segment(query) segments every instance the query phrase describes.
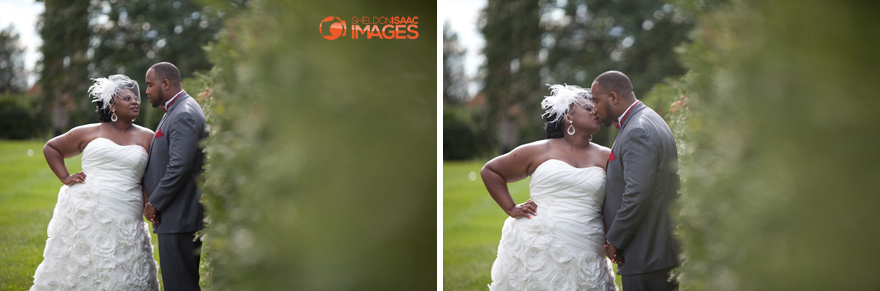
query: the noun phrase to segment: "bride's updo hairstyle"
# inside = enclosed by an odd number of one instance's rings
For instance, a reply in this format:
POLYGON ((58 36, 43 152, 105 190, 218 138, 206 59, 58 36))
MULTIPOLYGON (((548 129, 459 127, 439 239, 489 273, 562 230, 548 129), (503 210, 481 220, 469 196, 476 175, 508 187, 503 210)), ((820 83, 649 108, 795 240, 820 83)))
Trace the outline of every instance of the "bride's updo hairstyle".
POLYGON ((546 110, 542 116, 545 121, 545 130, 547 134, 547 138, 563 138, 565 126, 563 119, 570 111, 573 104, 583 105, 592 103, 590 90, 574 85, 563 85, 557 84, 548 86, 551 91, 551 95, 544 98, 541 103, 542 109, 546 110))
POLYGON ((122 74, 115 74, 117 75, 112 75, 107 78, 98 78, 92 79, 94 82, 88 90, 92 101, 96 103, 97 107, 96 111, 99 116, 99 119, 103 122, 110 122, 112 114, 109 107, 112 98, 116 97, 118 92, 121 90, 128 90, 133 92, 136 97, 140 100, 140 95, 139 86, 137 82, 122 74))

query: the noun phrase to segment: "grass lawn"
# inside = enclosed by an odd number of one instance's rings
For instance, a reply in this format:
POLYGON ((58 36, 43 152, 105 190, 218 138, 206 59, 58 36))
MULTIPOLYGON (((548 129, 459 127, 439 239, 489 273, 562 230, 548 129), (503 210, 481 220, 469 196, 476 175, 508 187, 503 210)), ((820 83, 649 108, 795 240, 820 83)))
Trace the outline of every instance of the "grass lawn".
MULTIPOLYGON (((32 285, 34 272, 43 259, 42 255, 47 237, 46 230, 54 209, 59 189, 63 185, 50 170, 42 154, 43 141, 12 141, 0 140, 0 243, 0 290, 26 290, 32 285)), ((72 173, 81 171, 80 156, 65 160, 68 170, 72 173)), ((153 234, 154 256, 158 262, 157 239, 153 234)))
MULTIPOLYGON (((444 162, 443 167, 443 285, 445 290, 486 290, 491 280, 490 276, 491 266, 495 259, 503 223, 507 216, 494 201, 485 189, 478 172, 486 161, 477 162, 444 162)), ((528 179, 508 185, 515 202, 522 203, 528 199, 528 179)), ((620 286, 620 276, 617 276, 617 285, 620 286)))

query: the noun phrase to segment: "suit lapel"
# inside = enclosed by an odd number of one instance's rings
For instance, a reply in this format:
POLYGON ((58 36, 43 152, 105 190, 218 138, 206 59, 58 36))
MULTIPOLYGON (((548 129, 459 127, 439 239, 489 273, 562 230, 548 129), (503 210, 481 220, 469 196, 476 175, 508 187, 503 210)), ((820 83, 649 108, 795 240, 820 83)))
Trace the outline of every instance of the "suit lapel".
POLYGON ((634 105, 629 114, 625 120, 623 120, 623 124, 621 124, 621 129, 621 133, 626 126, 631 120, 636 119, 636 115, 645 108, 648 107, 642 102, 637 103, 639 104, 634 105))
MULTIPOLYGON (((178 104, 183 103, 185 99, 189 97, 189 96, 185 91, 177 97, 177 100, 170 105, 160 121, 159 125, 158 125, 156 130, 157 132, 161 131, 164 127, 164 122, 167 118, 177 106, 178 104)), ((156 139, 157 139, 155 135, 151 142, 150 151, 151 155, 153 150, 156 139)))
POLYGON ((628 116, 624 119, 617 136, 616 136, 611 148, 613 153, 615 148, 617 141, 622 134, 626 126, 631 120, 635 119, 637 114, 645 108, 647 107, 643 102, 639 102, 639 103, 633 106, 630 110, 628 116))
POLYGON ((185 99, 190 97, 184 90, 177 98, 167 109, 166 113, 170 113, 179 105, 185 101, 185 99))
POLYGON ((167 110, 160 121, 159 125, 157 127, 157 131, 163 128, 164 122, 167 116, 169 116, 178 105, 184 102, 186 98, 189 98, 189 96, 184 90, 184 92, 180 94, 177 98, 167 109, 167 110))

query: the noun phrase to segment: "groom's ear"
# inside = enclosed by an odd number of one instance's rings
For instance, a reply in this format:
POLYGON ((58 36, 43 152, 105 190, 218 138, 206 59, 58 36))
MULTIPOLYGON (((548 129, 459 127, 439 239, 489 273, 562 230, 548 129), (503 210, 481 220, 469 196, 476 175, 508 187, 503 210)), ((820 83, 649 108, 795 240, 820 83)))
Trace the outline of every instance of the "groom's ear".
POLYGON ((609 103, 613 105, 617 105, 619 102, 620 101, 619 96, 616 91, 612 91, 609 93, 609 97, 608 99, 609 103))
POLYGON ((167 79, 162 79, 161 84, 161 86, 164 92, 164 90, 169 90, 170 88, 170 81, 167 79))

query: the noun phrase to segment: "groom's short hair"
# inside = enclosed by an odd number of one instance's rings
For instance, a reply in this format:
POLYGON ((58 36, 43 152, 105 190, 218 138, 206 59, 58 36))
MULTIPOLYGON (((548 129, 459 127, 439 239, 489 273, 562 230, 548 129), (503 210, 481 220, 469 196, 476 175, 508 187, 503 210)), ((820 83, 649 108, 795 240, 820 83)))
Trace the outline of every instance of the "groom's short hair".
POLYGON ((628 94, 633 91, 633 87, 631 81, 626 75, 621 72, 617 71, 608 71, 599 75, 595 80, 602 89, 609 93, 612 91, 616 92, 620 95, 624 95, 628 94))
POLYGON ((159 80, 168 79, 173 85, 177 85, 181 84, 181 76, 179 71, 177 67, 173 64, 169 62, 158 62, 149 68, 154 70, 156 76, 159 80))

